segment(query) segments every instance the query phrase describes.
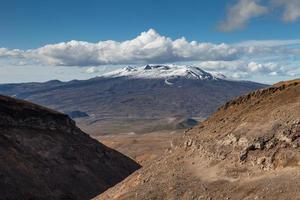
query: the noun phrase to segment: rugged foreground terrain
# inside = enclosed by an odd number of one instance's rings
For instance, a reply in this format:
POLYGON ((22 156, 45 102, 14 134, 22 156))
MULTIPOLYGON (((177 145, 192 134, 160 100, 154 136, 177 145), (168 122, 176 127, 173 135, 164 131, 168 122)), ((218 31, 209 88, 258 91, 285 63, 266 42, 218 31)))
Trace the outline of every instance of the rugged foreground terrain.
POLYGON ((300 80, 279 83, 269 88, 256 91, 228 102, 223 106, 207 120, 188 131, 180 138, 173 141, 172 148, 162 157, 140 169, 122 182, 107 191, 95 199, 131 199, 198 199, 233 199, 238 200, 245 199, 300 199, 300 110, 300 80))
POLYGON ((76 127, 74 122, 66 115, 23 101, 13 99, 8 97, 0 96, 0 199, 18 200, 22 199, 26 200, 33 199, 77 199, 84 200, 93 197, 119 182, 140 167, 136 162, 118 152, 107 147, 93 139, 76 127))
POLYGON ((212 113, 220 106, 232 98, 267 86, 258 83, 243 81, 234 81, 226 79, 223 75, 209 73, 197 67, 189 66, 165 65, 147 65, 138 68, 129 67, 106 74, 100 77, 82 81, 76 80, 68 82, 52 81, 40 83, 4 84, 0 85, 0 94, 11 96, 31 101, 68 114, 77 121, 78 126, 88 133, 94 135, 97 133, 99 135, 129 132, 142 133, 164 130, 173 130, 190 126, 187 122, 189 118, 203 119, 207 117, 212 113))

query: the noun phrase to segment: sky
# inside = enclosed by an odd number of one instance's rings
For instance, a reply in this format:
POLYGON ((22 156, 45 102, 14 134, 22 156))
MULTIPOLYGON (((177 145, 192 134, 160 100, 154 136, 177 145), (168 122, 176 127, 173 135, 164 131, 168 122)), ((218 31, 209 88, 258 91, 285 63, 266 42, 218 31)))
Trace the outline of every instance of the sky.
POLYGON ((75 79, 87 79, 127 65, 138 66, 148 64, 166 64, 170 63, 187 64, 201 67, 205 70, 220 72, 231 78, 271 83, 283 80, 299 78, 300 74, 300 0, 163 0, 91 0, 87 1, 81 0, 0 0, 0 83, 7 83, 41 81, 56 79, 65 81, 75 79))

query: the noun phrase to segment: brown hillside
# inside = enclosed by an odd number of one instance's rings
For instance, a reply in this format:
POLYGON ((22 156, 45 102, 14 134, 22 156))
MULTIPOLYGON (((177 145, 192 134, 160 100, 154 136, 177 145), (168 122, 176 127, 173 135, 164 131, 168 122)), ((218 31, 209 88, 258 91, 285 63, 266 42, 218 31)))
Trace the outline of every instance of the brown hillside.
POLYGON ((200 199, 246 199, 300 199, 300 150, 300 80, 286 82, 281 82, 269 88, 256 91, 228 102, 207 120, 196 127, 186 132, 184 136, 173 143, 173 148, 162 158, 136 172, 124 181, 95 199, 200 199))
POLYGON ((3 96, 0 96, 0 200, 41 200, 64 199, 81 200, 88 199, 104 191, 122 180, 134 171, 139 168, 138 164, 129 158, 120 153, 105 146, 90 137, 75 126, 75 122, 65 115, 31 103, 3 96))

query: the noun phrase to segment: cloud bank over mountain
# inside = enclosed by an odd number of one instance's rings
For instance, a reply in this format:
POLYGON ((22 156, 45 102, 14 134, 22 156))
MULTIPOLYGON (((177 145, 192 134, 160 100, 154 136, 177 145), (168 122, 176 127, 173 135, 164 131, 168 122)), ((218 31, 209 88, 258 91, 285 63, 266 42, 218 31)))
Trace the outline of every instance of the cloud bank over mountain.
POLYGON ((254 74, 281 75, 286 75, 297 74, 295 67, 300 63, 298 58, 300 54, 299 44, 300 40, 288 40, 250 41, 246 41, 236 44, 217 44, 194 41, 189 41, 183 37, 175 40, 159 34, 153 28, 143 32, 134 39, 123 41, 115 41, 111 40, 94 43, 74 40, 55 44, 50 44, 34 49, 27 50, 0 48, 0 62, 11 63, 14 65, 22 65, 54 66, 87 67, 86 73, 91 74, 101 72, 100 68, 109 65, 139 65, 151 63, 163 63, 188 62, 201 67, 207 70, 216 71, 221 71, 234 77, 248 77, 254 74))
POLYGON ((10 57, 30 59, 43 64, 69 66, 86 66, 112 64, 120 64, 157 63, 191 60, 232 60, 237 58, 239 52, 235 48, 225 44, 200 43, 195 41, 189 42, 185 38, 181 38, 174 40, 168 37, 162 36, 152 29, 150 29, 146 32, 143 32, 134 39, 120 42, 110 40, 106 41, 101 41, 97 43, 92 43, 81 41, 72 41, 55 44, 50 44, 36 49, 26 50, 25 51, 17 49, 13 50, 9 50, 4 48, 0 49, 0 56, 5 57, 10 57))

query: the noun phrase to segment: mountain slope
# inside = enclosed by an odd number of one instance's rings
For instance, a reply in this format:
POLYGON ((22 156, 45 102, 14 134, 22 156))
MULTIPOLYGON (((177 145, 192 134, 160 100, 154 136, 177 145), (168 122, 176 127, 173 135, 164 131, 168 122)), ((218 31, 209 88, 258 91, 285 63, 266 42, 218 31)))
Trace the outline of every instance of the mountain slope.
POLYGON ((266 85, 251 82, 226 80, 221 74, 214 75, 204 71, 197 67, 170 65, 149 65, 137 68, 127 67, 91 80, 65 82, 53 81, 42 83, 8 84, 0 85, 0 93, 28 100, 60 111, 66 113, 83 113, 82 118, 75 118, 80 127, 92 133, 100 130, 104 133, 137 132, 146 132, 164 129, 171 129, 178 127, 178 123, 189 118, 193 118, 202 119, 207 117, 221 105, 233 97, 252 91, 259 88, 266 87, 266 85))
POLYGON ((127 179, 95 199, 218 199, 232 199, 236 200, 245 199, 299 199, 300 174, 299 169, 300 163, 300 79, 288 82, 283 82, 266 89, 256 91, 228 102, 223 106, 207 120, 188 131, 179 139, 173 142, 173 148, 161 158, 133 174, 127 179))
POLYGON ((67 115, 27 102, 18 100, 0 95, 0 187, 0 199, 11 199, 9 200, 25 199, 89 199, 117 183, 139 168, 139 165, 127 157, 107 147, 93 139, 76 127, 74 121, 70 119, 67 115))

